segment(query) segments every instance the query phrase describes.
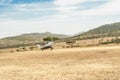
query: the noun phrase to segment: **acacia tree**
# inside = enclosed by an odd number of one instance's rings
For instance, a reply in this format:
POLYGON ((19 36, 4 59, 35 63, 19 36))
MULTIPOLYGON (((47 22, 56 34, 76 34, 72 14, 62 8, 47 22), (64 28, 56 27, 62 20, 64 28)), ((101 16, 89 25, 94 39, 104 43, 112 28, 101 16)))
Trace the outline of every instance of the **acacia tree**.
POLYGON ((58 39, 60 38, 56 37, 49 36, 42 39, 45 41, 51 41, 60 40, 58 39))

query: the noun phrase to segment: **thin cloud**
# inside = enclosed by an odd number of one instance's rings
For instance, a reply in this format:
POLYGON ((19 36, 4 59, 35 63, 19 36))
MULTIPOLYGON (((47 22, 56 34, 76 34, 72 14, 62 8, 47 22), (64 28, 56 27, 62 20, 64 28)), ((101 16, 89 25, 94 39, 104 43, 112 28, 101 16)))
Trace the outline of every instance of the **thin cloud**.
POLYGON ((11 0, 0 0, 0 5, 6 5, 10 3, 11 2, 13 1, 11 0))
MULTIPOLYGON (((85 7, 89 5, 90 4, 84 5, 86 6, 82 5, 83 3, 92 2, 95 4, 94 2, 99 2, 97 3, 106 1, 108 0, 68 0, 70 1, 66 0, 55 0, 54 3, 58 8, 58 10, 62 12, 66 12, 76 10, 79 8, 79 10, 81 10, 85 8, 85 7), (78 5, 79 4, 79 6, 75 6, 78 5)), ((93 6, 93 8, 94 8, 94 7, 93 6)))
POLYGON ((113 0, 109 2, 97 8, 96 8, 89 10, 81 11, 77 14, 79 15, 84 15, 88 16, 97 15, 116 15, 120 14, 120 7, 119 9, 120 5, 120 0, 113 0), (80 13, 81 14, 79 14, 79 13, 80 13))

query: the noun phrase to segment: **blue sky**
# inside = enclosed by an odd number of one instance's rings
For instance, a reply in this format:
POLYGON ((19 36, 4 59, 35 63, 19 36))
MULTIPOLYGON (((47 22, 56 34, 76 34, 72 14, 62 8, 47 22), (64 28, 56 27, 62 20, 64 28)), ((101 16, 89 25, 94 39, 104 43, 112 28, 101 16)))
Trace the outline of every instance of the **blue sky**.
POLYGON ((50 32, 54 33, 67 34, 72 35, 79 32, 86 31, 93 28, 97 27, 101 25, 110 23, 119 22, 120 20, 120 8, 119 10, 120 4, 120 0, 0 0, 0 38, 9 36, 13 36, 25 33, 30 33, 37 32, 41 33, 42 32, 50 32))

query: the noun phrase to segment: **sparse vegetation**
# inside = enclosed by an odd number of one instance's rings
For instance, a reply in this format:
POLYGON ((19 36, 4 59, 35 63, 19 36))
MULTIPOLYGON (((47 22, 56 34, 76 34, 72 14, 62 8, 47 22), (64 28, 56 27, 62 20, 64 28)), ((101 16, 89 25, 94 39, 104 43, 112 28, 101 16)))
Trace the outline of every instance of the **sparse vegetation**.
POLYGON ((82 40, 85 39, 91 39, 100 38, 111 37, 115 37, 120 36, 120 22, 117 23, 109 24, 104 25, 94 29, 90 30, 79 35, 73 37, 73 38, 82 40))
POLYGON ((35 47, 32 46, 28 48, 31 50, 32 51, 35 47))
POLYGON ((108 39, 107 41, 103 42, 100 43, 102 44, 107 44, 114 43, 119 44, 120 42, 120 40, 117 36, 115 39, 111 39, 111 40, 108 39))

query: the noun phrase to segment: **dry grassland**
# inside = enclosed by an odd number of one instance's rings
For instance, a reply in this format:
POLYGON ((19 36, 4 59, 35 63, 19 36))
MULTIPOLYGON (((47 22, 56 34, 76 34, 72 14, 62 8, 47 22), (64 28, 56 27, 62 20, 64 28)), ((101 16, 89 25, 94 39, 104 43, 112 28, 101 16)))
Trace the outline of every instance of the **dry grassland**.
POLYGON ((51 50, 39 51, 29 51, 23 52, 5 53, 0 53, 0 80, 120 80, 120 46, 115 46, 111 47, 100 47, 82 48, 78 48, 60 49, 51 50))

